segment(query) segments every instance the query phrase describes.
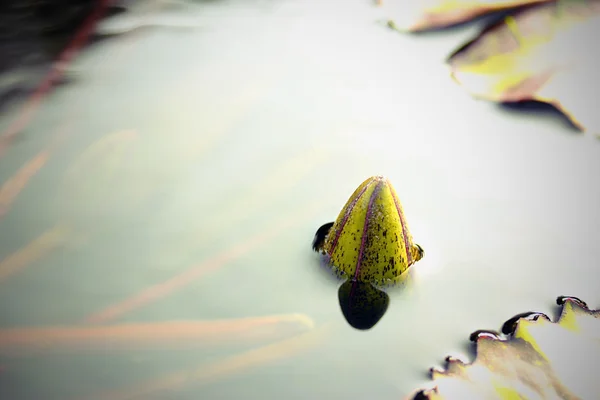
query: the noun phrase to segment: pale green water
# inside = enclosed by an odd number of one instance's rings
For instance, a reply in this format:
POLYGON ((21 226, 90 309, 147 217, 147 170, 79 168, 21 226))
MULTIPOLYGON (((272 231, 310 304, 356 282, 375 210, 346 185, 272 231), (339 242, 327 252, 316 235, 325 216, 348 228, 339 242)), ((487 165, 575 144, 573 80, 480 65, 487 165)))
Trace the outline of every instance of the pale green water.
MULTIPOLYGON (((294 1, 252 3, 212 2, 169 14, 168 24, 180 19, 200 26, 196 31, 161 27, 106 42, 80 57, 72 67, 79 82, 52 95, 24 133, 0 161, 1 182, 52 141, 65 121, 72 121, 67 136, 42 170, 30 180, 0 224, 0 257, 6 257, 60 221, 69 221, 75 231, 64 245, 0 283, 0 324, 4 327, 82 323, 86 317, 216 256, 231 255, 219 267, 163 298, 115 318, 115 322, 234 318, 304 312, 319 326, 331 322, 334 328, 314 349, 207 383, 193 382, 141 398, 187 399, 288 398, 399 399, 426 382, 425 372, 448 354, 464 354, 469 333, 480 328, 496 329, 515 313, 530 310, 549 312, 557 295, 575 295, 596 307, 600 302, 598 260, 600 143, 568 130, 559 118, 509 113, 471 98, 450 79, 442 59, 468 37, 468 32, 415 37, 393 33, 375 21, 387 15, 364 2, 316 4, 294 1), (337 301, 337 284, 319 270, 317 257, 309 250, 313 234, 322 223, 334 220, 347 198, 366 177, 378 174, 388 175, 403 202, 415 241, 425 249, 425 258, 414 266, 418 280, 407 290, 392 291, 389 311, 371 331, 359 332, 346 325, 337 301), (62 185, 67 168, 84 149, 104 135, 126 129, 137 131, 116 173, 121 178, 108 181, 98 175, 100 161, 91 161, 71 188, 62 185), (267 240, 231 256, 232 248, 272 229, 279 229, 267 240), (132 198, 147 186, 159 189, 138 206, 132 198), (198 151, 186 160, 184 156, 193 147, 198 151)), ((69 399, 133 384, 229 356, 254 346, 242 343, 189 351, 136 352, 112 350, 16 358, 0 355, 0 399, 69 399)), ((0 127, 7 126, 13 114, 3 115, 0 127)))

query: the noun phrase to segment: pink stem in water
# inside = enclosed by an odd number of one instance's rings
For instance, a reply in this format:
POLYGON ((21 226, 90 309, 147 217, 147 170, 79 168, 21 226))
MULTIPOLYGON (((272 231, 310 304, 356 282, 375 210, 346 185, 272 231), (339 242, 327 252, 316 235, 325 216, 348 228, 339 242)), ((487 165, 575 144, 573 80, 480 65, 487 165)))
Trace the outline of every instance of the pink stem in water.
POLYGON ((52 87, 57 80, 61 77, 66 67, 77 54, 92 32, 96 25, 111 3, 111 0, 98 0, 98 4, 94 10, 83 23, 72 40, 58 57, 58 61, 54 64, 52 68, 24 106, 17 117, 0 136, 0 157, 2 156, 14 138, 26 127, 33 117, 44 97, 52 87))

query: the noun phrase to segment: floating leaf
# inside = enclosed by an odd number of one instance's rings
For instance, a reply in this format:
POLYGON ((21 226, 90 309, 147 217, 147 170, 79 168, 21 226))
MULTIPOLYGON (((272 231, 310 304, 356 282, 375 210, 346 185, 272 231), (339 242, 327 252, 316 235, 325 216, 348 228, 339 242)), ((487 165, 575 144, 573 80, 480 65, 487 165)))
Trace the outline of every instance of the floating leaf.
POLYGON ((453 54, 449 60, 453 77, 473 95, 479 98, 501 102, 539 101, 551 104, 567 115, 573 124, 583 130, 591 130, 600 135, 600 123, 593 106, 599 100, 596 82, 596 67, 595 53, 592 48, 587 48, 584 43, 600 35, 600 0, 562 0, 523 10, 486 29, 475 39, 453 54))
MULTIPOLYGON (((415 32, 446 27, 464 22, 485 14, 506 10, 522 6, 546 2, 551 0, 416 0, 409 2, 398 2, 403 6, 398 8, 398 13, 402 13, 405 17, 400 17, 400 21, 396 20, 390 23, 396 28, 404 31, 415 32)), ((395 4, 396 0, 387 0, 384 4, 390 3, 395 4)))
POLYGON ((502 338, 500 333, 489 331, 478 331, 471 336, 476 345, 476 358, 470 365, 452 357, 446 358, 447 364, 446 369, 431 369, 435 385, 433 389, 418 392, 414 398, 421 399, 593 399, 600 393, 600 384, 593 369, 594 364, 600 357, 600 311, 591 311, 581 300, 570 297, 561 297, 556 301, 563 306, 559 321, 553 322, 543 313, 526 313, 511 319, 505 323, 502 330, 508 337, 502 338))
POLYGON ((344 278, 381 285, 397 282, 405 271, 414 263, 422 258, 423 252, 420 246, 414 243, 405 219, 402 206, 394 189, 388 179, 377 175, 366 180, 358 187, 344 206, 337 219, 328 232, 323 244, 321 242, 326 226, 319 229, 313 248, 317 251, 321 248, 328 257, 328 261, 336 273, 344 278))

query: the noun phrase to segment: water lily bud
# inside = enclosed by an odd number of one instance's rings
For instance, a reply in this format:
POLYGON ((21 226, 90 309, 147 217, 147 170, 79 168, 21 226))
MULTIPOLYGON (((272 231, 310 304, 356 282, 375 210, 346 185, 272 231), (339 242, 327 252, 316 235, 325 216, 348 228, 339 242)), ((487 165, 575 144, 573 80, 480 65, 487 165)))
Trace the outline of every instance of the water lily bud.
POLYGON ((396 282, 409 267, 423 257, 423 249, 413 242, 402 207, 395 190, 387 178, 379 175, 365 180, 354 192, 343 208, 327 235, 323 247, 334 270, 344 277, 352 280, 377 284, 387 284, 396 282))

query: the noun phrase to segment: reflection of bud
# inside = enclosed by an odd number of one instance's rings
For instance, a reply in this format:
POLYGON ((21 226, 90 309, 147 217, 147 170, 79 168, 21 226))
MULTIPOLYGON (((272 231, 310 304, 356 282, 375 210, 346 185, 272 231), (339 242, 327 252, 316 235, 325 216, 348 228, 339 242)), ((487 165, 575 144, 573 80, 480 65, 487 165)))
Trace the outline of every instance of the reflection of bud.
POLYGON ((344 316, 349 324, 356 329, 365 330, 371 329, 383 316, 387 310, 389 303, 389 296, 384 292, 376 288, 369 283, 346 281, 340 287, 338 292, 339 302, 344 316))
POLYGON ((363 282, 368 282, 378 285, 397 282, 402 274, 414 263, 423 257, 423 251, 420 246, 414 243, 404 216, 402 206, 392 185, 385 177, 377 176, 365 180, 348 200, 328 234, 323 248, 332 266, 342 277, 363 282))

